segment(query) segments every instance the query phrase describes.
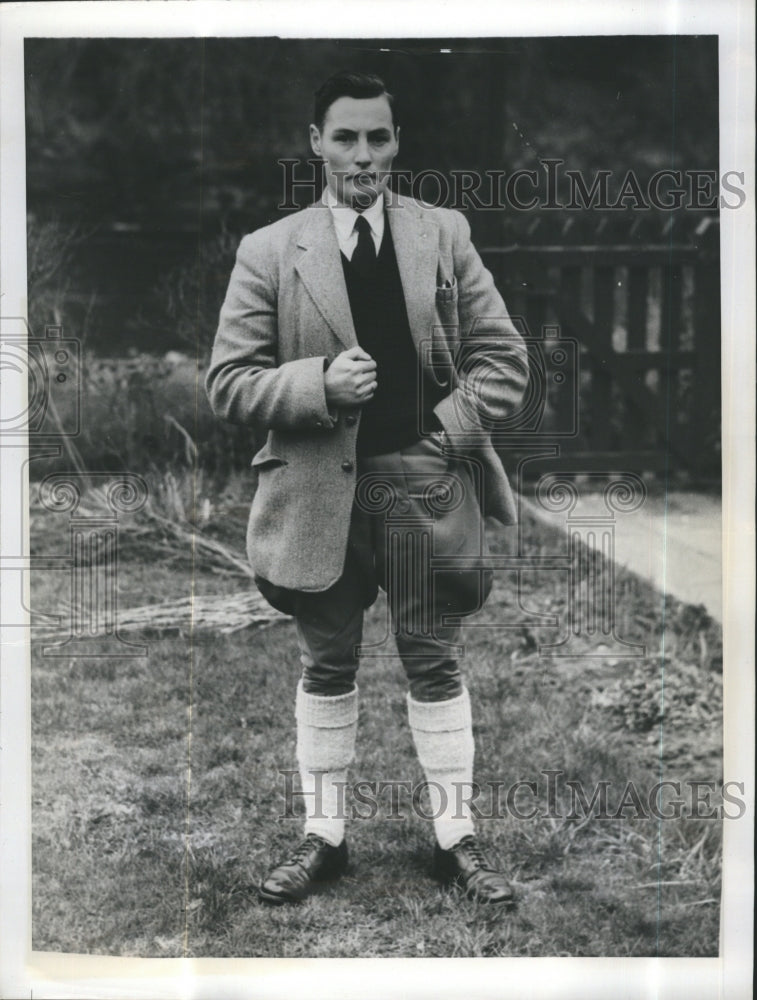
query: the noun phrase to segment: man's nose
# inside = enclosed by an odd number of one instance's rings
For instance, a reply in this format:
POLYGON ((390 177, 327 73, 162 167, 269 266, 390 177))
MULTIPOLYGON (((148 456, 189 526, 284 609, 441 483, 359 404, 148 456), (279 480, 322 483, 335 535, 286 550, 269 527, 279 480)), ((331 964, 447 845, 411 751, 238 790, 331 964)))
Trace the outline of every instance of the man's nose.
POLYGON ((358 141, 355 156, 355 161, 358 166, 365 167, 369 166, 371 162, 371 153, 367 141, 363 139, 358 141))

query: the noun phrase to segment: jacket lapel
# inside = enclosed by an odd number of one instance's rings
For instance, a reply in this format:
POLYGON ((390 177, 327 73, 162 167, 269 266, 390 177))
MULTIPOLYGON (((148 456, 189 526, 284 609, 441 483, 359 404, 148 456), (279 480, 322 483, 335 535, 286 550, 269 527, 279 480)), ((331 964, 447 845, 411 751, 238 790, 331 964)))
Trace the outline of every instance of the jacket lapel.
POLYGON ((386 206, 399 271, 403 288, 411 334, 420 354, 421 343, 432 338, 435 316, 435 296, 438 256, 439 230, 437 224, 413 204, 406 202, 394 193, 388 192, 386 199, 386 206))
MULTIPOLYGON (((419 353, 423 342, 432 337, 435 318, 435 296, 439 233, 437 224, 413 204, 405 201, 394 193, 387 192, 385 203, 406 305, 411 333, 419 353)), ((356 345, 357 340, 346 288, 339 247, 330 211, 322 201, 309 208, 309 217, 296 243, 304 252, 294 265, 308 292, 331 329, 346 348, 356 345)))
POLYGON ((310 216, 300 235, 297 246, 305 251, 295 263, 295 267, 312 299, 338 339, 347 349, 358 344, 349 303, 339 247, 330 211, 326 205, 319 201, 308 210, 310 216))

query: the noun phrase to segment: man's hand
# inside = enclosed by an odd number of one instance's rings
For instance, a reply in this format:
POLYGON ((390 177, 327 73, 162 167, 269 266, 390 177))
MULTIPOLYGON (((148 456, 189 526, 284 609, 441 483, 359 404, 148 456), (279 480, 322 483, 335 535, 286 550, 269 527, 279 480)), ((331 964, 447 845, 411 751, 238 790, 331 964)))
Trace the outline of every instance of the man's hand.
POLYGON ((324 374, 324 384, 327 403, 339 406, 358 406, 367 403, 373 396, 377 387, 376 374, 376 363, 367 352, 357 345, 337 355, 324 374))

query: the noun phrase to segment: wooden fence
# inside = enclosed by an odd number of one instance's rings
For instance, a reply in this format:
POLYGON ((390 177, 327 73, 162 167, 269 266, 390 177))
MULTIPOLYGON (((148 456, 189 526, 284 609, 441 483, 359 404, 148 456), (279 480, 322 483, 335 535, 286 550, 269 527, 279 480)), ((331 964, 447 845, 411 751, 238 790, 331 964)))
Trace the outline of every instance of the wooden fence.
POLYGON ((549 468, 577 471, 624 470, 678 475, 694 482, 716 482, 720 475, 720 285, 717 224, 711 220, 690 240, 675 242, 513 246, 486 248, 481 252, 513 316, 521 317, 531 337, 534 366, 543 368, 539 384, 543 388, 538 433, 531 422, 521 435, 515 426, 505 447, 525 456, 536 441, 559 444, 559 453, 549 461, 549 468), (573 350, 575 368, 558 374, 550 358, 558 355, 562 362, 569 352, 554 349, 561 341, 573 350))

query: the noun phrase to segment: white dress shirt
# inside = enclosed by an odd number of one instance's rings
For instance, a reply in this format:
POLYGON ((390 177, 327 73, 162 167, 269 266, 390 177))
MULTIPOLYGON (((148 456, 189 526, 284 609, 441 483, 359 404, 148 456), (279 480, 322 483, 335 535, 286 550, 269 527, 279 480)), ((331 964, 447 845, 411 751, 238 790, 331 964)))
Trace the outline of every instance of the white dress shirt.
POLYGON ((379 251, 383 236, 385 221, 383 196, 379 196, 371 206, 361 213, 348 206, 340 205, 331 190, 327 188, 324 195, 324 199, 332 214, 340 250, 350 261, 357 245, 358 234, 355 228, 356 219, 361 215, 369 222, 377 256, 379 251))

